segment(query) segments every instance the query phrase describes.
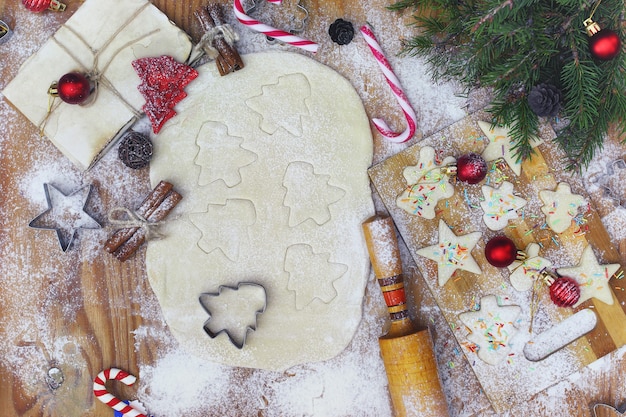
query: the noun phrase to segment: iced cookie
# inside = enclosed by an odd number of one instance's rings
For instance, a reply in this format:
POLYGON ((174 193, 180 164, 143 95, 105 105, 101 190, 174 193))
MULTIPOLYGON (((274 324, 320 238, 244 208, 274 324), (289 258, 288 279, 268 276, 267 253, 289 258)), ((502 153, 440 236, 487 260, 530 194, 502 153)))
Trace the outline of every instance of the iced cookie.
POLYGON ((528 258, 523 261, 515 261, 508 267, 511 272, 509 279, 512 286, 518 291, 522 292, 531 289, 534 282, 539 277, 542 270, 552 265, 551 261, 542 257, 538 256, 540 247, 537 243, 530 243, 526 248, 525 252, 528 258))
POLYGON ((514 324, 521 311, 520 307, 516 305, 507 305, 503 306, 498 303, 496 296, 492 295, 481 297, 480 310, 467 312, 459 314, 459 318, 471 332, 467 337, 468 340, 476 344, 479 348, 477 352, 478 357, 485 362, 491 365, 496 365, 503 360, 507 358, 511 349, 510 340, 518 330, 514 324))
MULTIPOLYGON (((492 127, 490 123, 482 121, 478 121, 478 125, 485 134, 489 140, 489 143, 482 153, 483 158, 487 161, 492 161, 503 158, 516 175, 520 176, 522 161, 515 155, 514 148, 515 144, 510 137, 510 129, 503 126, 496 126, 492 127)), ((541 138, 535 138, 530 142, 533 148, 542 143, 541 138)))
POLYGON ((421 148, 418 163, 414 166, 409 166, 404 169, 403 174, 408 186, 398 197, 396 201, 397 206, 410 213, 428 219, 433 219, 435 216, 435 209, 439 200, 452 197, 454 190, 453 185, 449 182, 450 176, 445 169, 447 165, 453 164, 456 160, 452 157, 446 157, 441 164, 437 164, 435 151, 432 147, 426 146, 421 148))
POLYGON ((484 212, 483 219, 487 227, 491 230, 500 230, 506 227, 509 221, 518 218, 517 210, 525 206, 527 201, 513 194, 513 184, 504 180, 500 188, 496 189, 487 185, 482 185, 482 191, 485 200, 480 202, 481 207, 484 212))
POLYGON ((457 269, 465 270, 479 275, 482 271, 471 254, 471 252, 481 236, 481 232, 474 232, 460 236, 455 235, 444 221, 440 219, 439 224, 439 243, 428 247, 422 248, 416 253, 438 263, 438 282, 439 286, 444 286, 457 269))
POLYGON ((570 227, 572 221, 579 212, 579 208, 583 207, 587 204, 584 198, 580 195, 572 194, 569 184, 565 183, 559 183, 555 191, 543 190, 539 192, 539 196, 544 204, 541 208, 542 212, 546 215, 546 224, 556 233, 562 233, 570 227))
POLYGON ((588 245, 584 250, 578 265, 574 267, 558 268, 557 271, 560 275, 569 276, 575 279, 580 286, 580 297, 577 303, 572 307, 576 307, 589 299, 594 298, 609 305, 613 305, 613 294, 608 282, 613 275, 619 270, 621 264, 612 264, 600 265, 597 260, 592 247, 588 245))

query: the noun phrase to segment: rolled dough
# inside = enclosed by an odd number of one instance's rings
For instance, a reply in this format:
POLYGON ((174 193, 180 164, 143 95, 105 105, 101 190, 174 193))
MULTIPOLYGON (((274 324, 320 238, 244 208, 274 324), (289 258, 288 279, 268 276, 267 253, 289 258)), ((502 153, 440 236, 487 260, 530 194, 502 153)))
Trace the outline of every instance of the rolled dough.
POLYGON ((170 329, 179 342, 193 354, 223 364, 281 371, 297 364, 328 359, 340 353, 351 340, 361 318, 362 300, 369 273, 369 260, 360 225, 375 212, 366 170, 372 163, 373 144, 370 125, 359 96, 347 80, 334 71, 303 55, 279 51, 244 55, 245 69, 220 77, 213 62, 198 68, 199 76, 186 89, 189 96, 176 107, 177 114, 154 139, 155 149, 150 169, 151 181, 169 180, 184 197, 163 229, 166 239, 149 242, 146 261, 149 278, 170 329), (267 292, 267 309, 258 317, 256 329, 250 332, 241 351, 232 344, 224 333, 211 340, 202 328, 209 317, 198 301, 200 293, 216 292, 220 285, 237 286, 241 281, 261 284, 267 292))

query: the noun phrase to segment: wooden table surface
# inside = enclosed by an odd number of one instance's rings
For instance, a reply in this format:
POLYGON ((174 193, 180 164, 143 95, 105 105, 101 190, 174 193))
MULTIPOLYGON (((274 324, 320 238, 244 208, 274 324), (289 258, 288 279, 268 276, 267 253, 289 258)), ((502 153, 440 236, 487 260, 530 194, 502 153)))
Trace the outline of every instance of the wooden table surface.
MULTIPOLYGON (((80 234, 76 245, 66 253, 61 252, 52 234, 34 231, 25 226, 45 207, 33 202, 33 195, 43 194, 42 183, 57 180, 60 172, 77 184, 93 183, 98 192, 88 207, 96 218, 106 220, 105 207, 121 203, 119 189, 127 189, 137 201, 150 190, 147 171, 107 172, 106 165, 83 174, 74 167, 47 141, 39 137, 36 128, 2 99, 0 110, 0 411, 1 417, 22 416, 111 416, 113 411, 93 398, 91 381, 102 369, 117 366, 139 376, 140 369, 155 365, 168 348, 162 336, 168 332, 146 277, 143 249, 130 261, 122 263, 99 249, 106 238, 106 231, 80 234), (55 366, 63 371, 65 380, 58 390, 52 390, 45 381, 46 371, 55 366), (138 329, 154 329, 138 337, 138 329)), ((338 46, 331 43, 326 32, 329 24, 339 17, 352 21, 357 27, 367 22, 372 24, 392 64, 411 58, 398 56, 402 38, 410 36, 409 13, 399 14, 384 9, 390 3, 383 0, 304 0, 309 15, 305 35, 321 44, 314 58, 338 71, 355 84, 370 117, 381 117, 400 129, 404 126, 400 110, 374 64, 356 68, 338 46)), ((602 402, 618 408, 626 399, 626 350, 621 349, 527 402, 514 406, 509 415, 550 416, 591 416, 593 404, 602 402)), ((494 415, 469 366, 454 344, 452 334, 419 276, 409 273, 415 269, 410 256, 405 256, 409 296, 414 306, 412 316, 433 328, 438 359, 450 410, 453 416, 494 415)), ((42 44, 83 2, 76 0, 66 0, 67 10, 62 13, 45 12, 37 16, 25 10, 18 0, 0 0, 0 18, 15 28, 16 33, 9 43, 0 46, 0 90, 16 73, 20 64, 42 44)), ((203 409, 199 398, 197 416, 255 415, 265 416, 258 398, 251 398, 241 393, 233 382, 220 406, 203 409)), ((206 0, 153 0, 154 4, 196 41, 202 30, 192 14, 206 0)), ((375 162, 380 161, 452 122, 449 118, 442 118, 421 124, 415 139, 403 145, 391 145, 375 133, 375 162)), ((364 313, 385 315, 375 282, 367 287, 364 313)), ((618 209, 598 191, 591 194, 602 217, 618 209)), ((238 369, 233 373, 241 383, 259 375, 254 370, 238 369)), ((483 96, 467 101, 467 112, 486 104, 483 96)), ((132 398, 136 389, 117 386, 115 390, 121 397, 132 398)), ((613 138, 614 158, 625 157, 626 149, 613 138)), ((367 346, 350 346, 348 350, 378 350, 374 336, 367 346)), ((361 60, 373 59, 364 45, 360 45, 361 60)), ((626 257, 626 243, 615 241, 622 257, 626 257)), ((223 0, 230 22, 236 24, 230 12, 231 3, 223 0)), ((242 52, 259 47, 244 42, 242 52)), ((247 29, 237 24, 235 29, 245 35, 247 29)), ((380 211, 385 210, 374 194, 374 200, 380 211)), ((372 331, 371 325, 360 328, 359 332, 372 331)), ((285 7, 293 7, 294 1, 285 0, 285 7)), ((418 109, 422 118, 429 109, 418 109)), ((357 35, 354 42, 364 43, 357 35)), ((275 415, 292 415, 286 411, 275 415)), ((293 415, 309 415, 304 411, 293 415)))

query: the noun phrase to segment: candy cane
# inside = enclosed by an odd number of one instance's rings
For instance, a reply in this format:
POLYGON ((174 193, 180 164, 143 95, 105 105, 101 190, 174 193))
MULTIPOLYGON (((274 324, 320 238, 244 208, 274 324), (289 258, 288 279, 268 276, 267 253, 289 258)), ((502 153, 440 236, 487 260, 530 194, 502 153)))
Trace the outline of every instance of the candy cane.
POLYGON ((105 382, 108 380, 118 380, 128 386, 134 385, 136 377, 124 371, 117 368, 110 368, 99 373, 94 380, 93 387, 94 394, 99 400, 115 410, 121 412, 124 417, 147 417, 146 415, 141 413, 131 406, 126 404, 108 392, 105 386, 105 382))
POLYGON ((367 26, 362 26, 360 30, 378 63, 385 77, 404 113, 407 123, 407 127, 404 132, 400 133, 395 132, 389 127, 385 121, 377 118, 372 121, 380 133, 386 138, 393 142, 399 143, 404 142, 412 138, 415 133, 417 124, 417 118, 415 112, 402 88, 399 80, 394 73, 371 29, 367 26))
MULTIPOLYGON (((241 0, 234 0, 234 11, 235 15, 240 22, 255 31, 260 32, 269 37, 271 37, 313 53, 317 53, 318 46, 317 44, 309 40, 301 38, 290 33, 272 27, 252 18, 245 14, 241 0)), ((283 0, 267 0, 272 3, 280 4, 283 0)))

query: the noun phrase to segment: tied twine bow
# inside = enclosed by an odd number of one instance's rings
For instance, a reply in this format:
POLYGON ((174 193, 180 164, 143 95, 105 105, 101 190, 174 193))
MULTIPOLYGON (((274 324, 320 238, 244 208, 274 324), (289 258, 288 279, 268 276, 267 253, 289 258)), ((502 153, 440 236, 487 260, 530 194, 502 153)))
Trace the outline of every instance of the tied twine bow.
POLYGON ((239 40, 238 34, 233 30, 231 25, 227 24, 216 26, 207 31, 202 37, 198 43, 194 48, 194 52, 203 51, 210 59, 216 59, 220 54, 219 50, 213 46, 215 40, 222 38, 229 46, 233 47, 235 42, 239 40))
MULTIPOLYGON (((108 62, 101 68, 99 68, 99 60, 100 56, 110 45, 119 34, 142 12, 152 3, 148 2, 139 8, 124 22, 118 28, 102 46, 100 49, 93 49, 82 35, 69 26, 65 25, 63 27, 70 32, 91 51, 93 58, 91 68, 86 67, 76 55, 67 46, 62 43, 54 36, 51 38, 65 53, 71 57, 90 81, 94 83, 93 92, 86 105, 94 103, 101 85, 105 87, 125 105, 133 114, 136 119, 140 118, 142 114, 131 105, 104 75, 110 65, 118 54, 128 47, 160 31, 160 29, 155 29, 127 42, 119 47, 111 56, 108 62)), ((54 105, 54 97, 51 96, 51 100, 49 101, 47 114, 40 124, 40 132, 43 134, 45 126, 50 116, 60 104, 54 105)))
POLYGON ((121 207, 115 207, 108 212, 108 219, 110 223, 121 228, 135 228, 142 229, 145 234, 145 240, 158 240, 163 238, 166 236, 158 231, 158 227, 164 223, 163 221, 152 222, 139 214, 125 207, 119 206, 121 207))

